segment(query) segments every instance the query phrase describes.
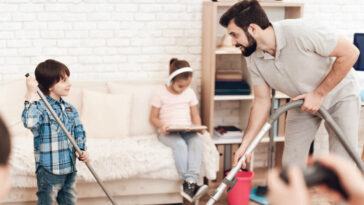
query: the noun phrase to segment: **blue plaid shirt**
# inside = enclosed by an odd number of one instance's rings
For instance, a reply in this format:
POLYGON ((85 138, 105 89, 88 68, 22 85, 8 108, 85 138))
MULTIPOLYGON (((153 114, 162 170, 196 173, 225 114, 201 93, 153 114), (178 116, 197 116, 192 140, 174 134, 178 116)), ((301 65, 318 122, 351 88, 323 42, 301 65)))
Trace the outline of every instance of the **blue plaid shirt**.
MULTIPOLYGON (((53 174, 62 175, 71 173, 76 170, 75 164, 76 162, 75 150, 69 141, 66 135, 51 114, 46 109, 46 107, 43 101, 39 100, 40 101, 33 102, 24 108, 22 115, 22 120, 25 127, 31 130, 34 135, 34 151, 37 170, 40 165, 53 174)), ((85 132, 77 111, 72 105, 66 102, 61 98, 59 102, 48 96, 47 95, 47 100, 53 109, 68 131, 75 140, 81 150, 86 150, 85 141, 85 132)))

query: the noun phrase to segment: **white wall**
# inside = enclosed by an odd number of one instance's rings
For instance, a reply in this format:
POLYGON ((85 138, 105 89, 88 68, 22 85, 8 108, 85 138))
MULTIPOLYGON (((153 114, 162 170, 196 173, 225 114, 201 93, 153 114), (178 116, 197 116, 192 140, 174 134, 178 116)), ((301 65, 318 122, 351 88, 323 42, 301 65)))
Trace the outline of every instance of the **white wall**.
MULTIPOLYGON (((37 63, 47 58, 54 58, 60 60, 70 67, 72 74, 78 78, 120 78, 130 76, 141 78, 153 78, 167 75, 168 60, 175 56, 186 59, 191 62, 195 69, 200 70, 201 54, 201 30, 202 0, 186 0, 182 1, 172 0, 61 0, 0 0, 0 80, 14 79, 21 78, 24 72, 33 71, 37 63)), ((352 41, 353 32, 364 32, 364 1, 358 0, 289 0, 293 2, 305 2, 304 17, 314 23, 318 22, 329 25, 352 41)))
MULTIPOLYGON (((176 57, 188 60, 196 71, 194 81, 198 84, 200 83, 201 51, 202 0, 67 0, 0 0, 0 81, 23 78, 25 72, 33 72, 38 63, 48 58, 52 58, 62 61, 71 69, 72 79, 92 79, 101 78, 105 79, 118 78, 163 78, 167 76, 169 58, 176 57)), ((354 32, 364 32, 364 0, 289 0, 293 2, 305 2, 304 18, 312 22, 326 24, 331 26, 351 41, 354 32)), ((232 111, 227 110, 220 113, 232 113, 224 116, 227 121, 236 120, 238 116, 236 103, 231 102, 232 111)), ((225 104, 222 108, 229 109, 229 104, 225 104)), ((256 165, 265 165, 263 161, 256 165)))
MULTIPOLYGON (((186 0, 182 1, 172 0, 61 0, 0 0, 0 80, 16 79, 21 78, 23 73, 33 71, 38 62, 48 58, 58 59, 68 65, 74 78, 122 78, 126 77, 149 78, 163 77, 167 76, 168 60, 175 56, 188 60, 198 72, 201 66, 201 30, 202 0, 186 0)), ((364 1, 358 0, 289 0, 293 1, 305 2, 304 17, 314 23, 318 22, 330 25, 340 33, 344 35, 351 41, 354 32, 364 32, 364 1)), ((195 80, 201 75, 197 72, 195 80)))
MULTIPOLYGON (((200 69, 201 41, 201 17, 202 5, 200 1, 192 0, 182 2, 174 0, 64 0, 59 1, 53 0, 0 0, 0 80, 23 78, 23 73, 33 71, 38 63, 48 58, 58 59, 66 64, 71 70, 73 76, 84 79, 95 78, 123 78, 127 77, 146 78, 166 77, 169 59, 174 56, 187 59, 195 69, 200 69)), ((199 71, 195 76, 199 77, 199 71)))

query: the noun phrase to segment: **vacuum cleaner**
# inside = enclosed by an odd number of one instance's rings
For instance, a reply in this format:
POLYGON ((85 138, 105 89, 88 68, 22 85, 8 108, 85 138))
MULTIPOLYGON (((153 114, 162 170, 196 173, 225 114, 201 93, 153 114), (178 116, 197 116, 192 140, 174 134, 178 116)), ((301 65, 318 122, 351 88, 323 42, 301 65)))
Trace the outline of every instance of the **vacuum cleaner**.
MULTIPOLYGON (((48 111, 54 118, 63 131, 66 135, 68 139, 71 143, 79 155, 82 155, 82 152, 78 146, 74 139, 69 133, 51 106, 46 99, 46 98, 42 91, 38 88, 37 89, 37 93, 46 106, 46 108, 48 111)), ((98 176, 91 165, 87 162, 84 162, 96 180, 99 185, 102 189, 110 201, 113 205, 116 205, 116 203, 105 187, 103 183, 98 176)), ((29 73, 28 72, 25 76, 25 77, 29 77, 29 73)))
MULTIPOLYGON (((223 182, 219 185, 207 203, 207 205, 212 205, 220 198, 224 191, 227 186, 229 186, 229 191, 233 188, 237 180, 235 176, 240 169, 243 163, 246 159, 246 155, 252 153, 255 148, 259 143, 262 139, 267 131, 271 128, 275 120, 277 120, 280 115, 291 109, 303 106, 304 101, 302 100, 295 101, 290 102, 282 106, 275 111, 270 117, 268 121, 264 124, 262 128, 254 139, 250 144, 243 155, 240 159, 235 167, 231 169, 228 175, 224 178, 223 182)), ((341 129, 333 119, 326 109, 320 108, 318 112, 321 118, 325 120, 330 126, 349 155, 353 160, 361 171, 364 173, 364 167, 362 163, 360 158, 353 152, 350 144, 345 140, 344 135, 341 129)))

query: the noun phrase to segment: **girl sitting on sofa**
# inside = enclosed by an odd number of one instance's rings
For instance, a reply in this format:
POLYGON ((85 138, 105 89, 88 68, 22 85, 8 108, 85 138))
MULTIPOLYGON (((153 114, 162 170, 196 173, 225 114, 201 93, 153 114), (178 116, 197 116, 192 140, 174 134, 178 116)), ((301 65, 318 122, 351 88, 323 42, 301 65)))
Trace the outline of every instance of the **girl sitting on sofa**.
POLYGON ((206 185, 198 186, 197 182, 200 171, 201 161, 202 163, 203 146, 202 141, 196 132, 168 132, 168 127, 172 125, 184 126, 195 125, 201 125, 201 119, 198 110, 198 100, 193 90, 189 87, 192 80, 192 69, 187 61, 174 58, 170 59, 169 72, 168 82, 155 95, 152 100, 152 107, 150 115, 150 121, 159 131, 158 139, 167 146, 172 147, 174 158, 179 175, 184 180, 181 190, 181 195, 189 201, 192 202, 199 198, 206 193, 208 189, 206 185))

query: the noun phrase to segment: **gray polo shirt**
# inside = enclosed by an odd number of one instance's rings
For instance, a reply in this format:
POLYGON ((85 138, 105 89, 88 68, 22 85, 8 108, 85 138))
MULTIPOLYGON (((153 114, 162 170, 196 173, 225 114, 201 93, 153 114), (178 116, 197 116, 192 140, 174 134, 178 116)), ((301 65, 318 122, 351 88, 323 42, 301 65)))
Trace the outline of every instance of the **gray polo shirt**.
MULTIPOLYGON (((295 97, 301 94, 313 91, 324 79, 328 75, 336 58, 327 57, 334 49, 337 44, 339 36, 325 28, 305 23, 302 20, 292 19, 273 23, 273 27, 276 37, 276 44, 277 48, 275 57, 264 51, 258 50, 246 59, 252 78, 253 85, 258 85, 265 82, 272 88, 281 91, 291 97, 295 97)), ((352 96, 359 96, 359 86, 355 71, 352 68, 345 78, 328 94, 324 100, 323 104, 327 109, 340 100, 352 96)))

